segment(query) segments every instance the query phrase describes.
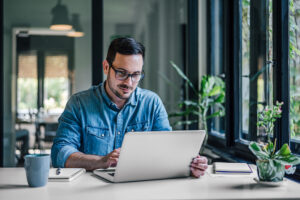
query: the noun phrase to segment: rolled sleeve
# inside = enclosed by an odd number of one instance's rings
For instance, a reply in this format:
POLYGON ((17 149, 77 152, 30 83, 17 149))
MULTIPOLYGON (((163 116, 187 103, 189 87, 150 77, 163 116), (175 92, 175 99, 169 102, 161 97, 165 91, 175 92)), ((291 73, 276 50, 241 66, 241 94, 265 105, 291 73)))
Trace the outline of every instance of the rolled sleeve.
POLYGON ((157 101, 155 111, 155 116, 152 131, 170 131, 172 130, 172 126, 171 128, 168 118, 168 115, 164 106, 160 98, 158 97, 157 96, 157 101))
POLYGON ((82 134, 81 124, 78 113, 80 110, 78 105, 76 102, 76 97, 71 97, 67 104, 67 105, 59 120, 59 124, 56 136, 53 142, 53 145, 51 151, 51 155, 52 163, 53 167, 65 167, 65 163, 68 158, 72 153, 78 152, 81 146, 81 142, 82 134))
POLYGON ((60 149, 59 150, 57 153, 56 160, 56 166, 53 167, 64 167, 65 165, 65 163, 68 158, 72 153, 79 152, 78 149, 75 148, 71 146, 66 146, 68 145, 64 146, 60 149))

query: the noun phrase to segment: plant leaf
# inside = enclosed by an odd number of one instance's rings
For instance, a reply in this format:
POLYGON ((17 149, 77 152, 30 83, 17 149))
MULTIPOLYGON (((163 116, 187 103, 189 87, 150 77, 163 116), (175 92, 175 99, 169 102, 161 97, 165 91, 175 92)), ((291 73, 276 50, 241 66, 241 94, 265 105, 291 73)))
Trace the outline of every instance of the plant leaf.
POLYGON ((175 122, 175 125, 189 125, 199 122, 196 120, 188 120, 186 121, 179 121, 175 122))
POLYGON ((212 90, 209 92, 208 96, 213 96, 217 95, 221 93, 221 86, 214 86, 212 90))
POLYGON ((199 94, 198 93, 191 81, 189 79, 176 64, 172 61, 170 61, 170 62, 172 66, 182 78, 186 81, 187 81, 188 84, 192 89, 195 93, 195 94, 199 94))
POLYGON ((292 154, 289 155, 284 157, 279 157, 275 159, 276 161, 281 163, 285 165, 296 165, 300 164, 300 159, 299 157, 292 154))
POLYGON ((222 111, 218 111, 214 112, 214 113, 207 116, 206 119, 208 119, 219 116, 222 116, 222 111))
POLYGON ((221 93, 215 100, 215 102, 219 103, 223 103, 225 99, 225 95, 221 93))
POLYGON ((258 159, 265 160, 269 158, 268 154, 264 151, 261 148, 256 142, 250 142, 249 146, 248 146, 251 151, 258 159))
POLYGON ((282 146, 280 149, 278 154, 281 156, 287 156, 291 154, 291 152, 288 144, 286 143, 283 145, 282 146))

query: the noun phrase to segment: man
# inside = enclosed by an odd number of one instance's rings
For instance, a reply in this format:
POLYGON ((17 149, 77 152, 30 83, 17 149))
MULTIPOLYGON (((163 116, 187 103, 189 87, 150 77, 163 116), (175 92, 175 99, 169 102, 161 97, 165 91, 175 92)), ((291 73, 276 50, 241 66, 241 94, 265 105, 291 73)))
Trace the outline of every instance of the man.
MULTIPOLYGON (((142 68, 144 60, 144 54, 145 50, 143 45, 130 38, 118 38, 111 43, 108 51, 106 60, 103 61, 103 69, 108 78, 105 82, 86 91, 80 92, 72 96, 69 100, 64 111, 59 120, 59 126, 57 132, 57 136, 54 141, 51 154, 53 166, 58 167, 66 167, 83 168, 90 170, 101 168, 107 168, 117 164, 121 146, 125 133, 129 131, 167 131, 171 130, 168 119, 167 113, 159 97, 153 92, 137 87, 139 82, 144 76, 142 68)), ((191 162, 191 174, 196 177, 203 175, 207 165, 207 158, 198 156, 191 162)))

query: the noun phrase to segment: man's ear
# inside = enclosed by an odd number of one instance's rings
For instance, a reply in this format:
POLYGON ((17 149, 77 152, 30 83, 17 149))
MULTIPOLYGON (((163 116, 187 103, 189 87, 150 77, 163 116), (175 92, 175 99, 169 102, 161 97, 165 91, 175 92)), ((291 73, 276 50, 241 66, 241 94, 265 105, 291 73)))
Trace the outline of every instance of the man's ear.
POLYGON ((109 64, 107 60, 104 60, 102 64, 103 66, 103 70, 105 75, 107 75, 109 71, 109 64))

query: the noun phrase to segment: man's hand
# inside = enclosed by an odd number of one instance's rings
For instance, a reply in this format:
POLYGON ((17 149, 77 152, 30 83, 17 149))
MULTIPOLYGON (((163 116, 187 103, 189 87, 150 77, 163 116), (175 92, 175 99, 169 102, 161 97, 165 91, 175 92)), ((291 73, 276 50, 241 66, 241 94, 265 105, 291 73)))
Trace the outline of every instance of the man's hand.
POLYGON ((103 168, 114 167, 117 165, 118 160, 120 153, 120 148, 113 150, 112 152, 102 158, 103 164, 103 168))
POLYGON ((199 178, 199 177, 204 175, 205 173, 205 171, 208 167, 207 162, 207 158, 203 156, 199 156, 198 154, 198 156, 194 158, 190 166, 191 171, 191 175, 197 178, 199 178))

